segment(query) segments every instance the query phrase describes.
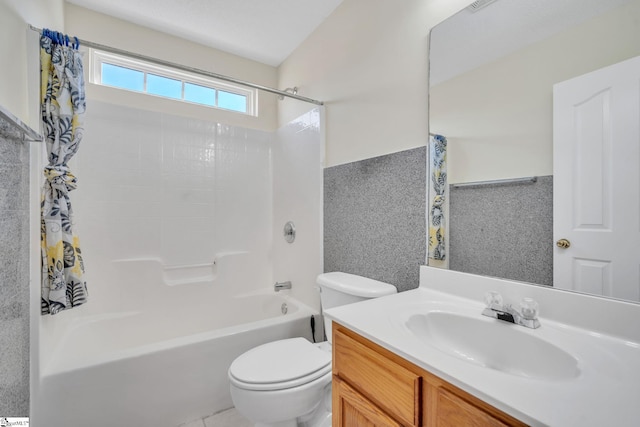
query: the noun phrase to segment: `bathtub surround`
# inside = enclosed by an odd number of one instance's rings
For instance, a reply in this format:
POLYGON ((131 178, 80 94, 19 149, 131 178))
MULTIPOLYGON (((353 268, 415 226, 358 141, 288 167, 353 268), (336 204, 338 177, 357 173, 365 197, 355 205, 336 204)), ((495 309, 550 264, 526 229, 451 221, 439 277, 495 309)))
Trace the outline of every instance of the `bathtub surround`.
POLYGON ((328 168, 324 169, 324 272, 340 271, 359 275, 395 285, 399 291, 417 288, 419 278, 419 266, 424 264, 426 257, 426 211, 426 160, 427 146, 328 168))
MULTIPOLYGON (((228 295, 272 287, 276 281, 292 281, 293 287, 289 293, 312 307, 320 301, 312 288, 321 265, 321 115, 314 109, 275 132, 267 132, 93 101, 87 115, 86 138, 91 138, 74 159, 73 169, 82 177, 82 184, 75 193, 74 205, 83 213, 76 220, 83 235, 85 262, 93 280, 100 280, 92 288, 91 312, 134 309, 141 299, 144 285, 135 279, 137 274, 158 274, 174 287, 203 279, 225 284, 225 274, 235 274, 233 287, 223 286, 218 290, 228 295), (288 244, 282 237, 282 228, 289 219, 295 222, 298 234, 294 244, 288 244)), ((152 292, 143 299, 151 306, 156 293, 152 292)))
POLYGON ((310 272, 316 271, 321 268, 322 250, 322 172, 323 134, 322 125, 324 112, 323 108, 314 108, 277 130, 272 152, 272 187, 278 190, 273 192, 273 256, 272 261, 274 278, 278 281, 291 281, 293 294, 299 299, 314 307, 319 307, 319 296, 317 290, 309 283, 315 283, 315 276, 310 276, 310 272), (291 220, 295 223, 296 237, 292 243, 287 242, 284 235, 284 225, 291 220))
POLYGON ((3 261, 0 265, 0 274, 2 278, 0 292, 0 416, 9 416, 24 417, 29 416, 30 391, 29 360, 30 341, 29 310, 29 172, 29 143, 23 142, 22 135, 11 128, 8 122, 0 117, 0 256, 3 261))
POLYGON ((82 177, 82 184, 74 193, 77 226, 83 238, 83 252, 91 286, 91 301, 75 310, 41 318, 42 374, 40 400, 35 407, 34 420, 56 420, 59 427, 129 425, 171 427, 232 407, 226 371, 235 357, 255 346, 270 341, 299 336, 311 339, 310 317, 318 314, 313 286, 321 268, 321 162, 320 113, 312 111, 275 133, 90 100, 86 123, 86 142, 72 161, 72 169, 82 177), (299 234, 294 244, 285 243, 282 234, 283 219, 294 221, 299 234), (292 289, 274 293, 274 282, 291 280, 292 289))
POLYGON ((552 285, 553 279, 553 176, 540 176, 534 184, 487 185, 474 187, 460 187, 450 186, 450 244, 449 249, 451 270, 541 284, 552 285))

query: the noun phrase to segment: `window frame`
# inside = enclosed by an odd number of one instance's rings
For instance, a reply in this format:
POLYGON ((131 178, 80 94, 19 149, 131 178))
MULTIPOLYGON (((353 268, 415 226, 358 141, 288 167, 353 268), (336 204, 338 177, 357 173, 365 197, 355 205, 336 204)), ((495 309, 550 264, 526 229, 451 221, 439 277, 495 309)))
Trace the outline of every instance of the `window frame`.
POLYGON ((208 77, 149 62, 118 54, 111 53, 90 48, 90 82, 101 86, 123 90, 190 104, 257 117, 257 90, 221 81, 212 77, 208 77), (102 83, 102 63, 126 68, 144 73, 143 91, 134 90, 102 83), (152 74, 157 76, 182 81, 182 98, 179 99, 147 92, 147 74, 152 74), (215 90, 215 105, 209 105, 184 99, 185 83, 201 86, 215 90), (219 91, 246 97, 246 111, 239 111, 218 106, 218 95, 219 91))

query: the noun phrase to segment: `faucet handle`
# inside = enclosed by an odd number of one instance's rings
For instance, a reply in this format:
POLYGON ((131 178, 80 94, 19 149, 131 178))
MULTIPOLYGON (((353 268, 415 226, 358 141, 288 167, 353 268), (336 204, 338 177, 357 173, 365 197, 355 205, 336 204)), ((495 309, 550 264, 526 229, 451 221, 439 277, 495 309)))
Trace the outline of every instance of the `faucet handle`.
POLYGON ((521 314, 524 319, 532 320, 537 319, 539 312, 539 305, 534 299, 525 297, 521 300, 520 305, 520 310, 521 314))
POLYGON ((496 291, 490 291, 485 294, 485 295, 484 299, 487 307, 492 308, 501 308, 503 304, 503 299, 500 293, 496 291))

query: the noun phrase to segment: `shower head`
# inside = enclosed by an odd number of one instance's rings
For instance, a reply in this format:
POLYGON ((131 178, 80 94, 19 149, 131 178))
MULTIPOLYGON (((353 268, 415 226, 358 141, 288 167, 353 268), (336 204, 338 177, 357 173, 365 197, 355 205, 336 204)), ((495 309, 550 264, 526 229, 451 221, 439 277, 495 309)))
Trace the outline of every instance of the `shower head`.
POLYGON ((496 1, 497 0, 477 0, 466 8, 472 12, 475 12, 483 8, 496 1))
MULTIPOLYGON (((298 87, 294 87, 292 88, 288 88, 284 89, 284 92, 291 93, 294 95, 297 95, 298 91, 298 87)), ((284 96, 283 95, 279 95, 278 98, 279 100, 283 100, 284 98, 284 96)))

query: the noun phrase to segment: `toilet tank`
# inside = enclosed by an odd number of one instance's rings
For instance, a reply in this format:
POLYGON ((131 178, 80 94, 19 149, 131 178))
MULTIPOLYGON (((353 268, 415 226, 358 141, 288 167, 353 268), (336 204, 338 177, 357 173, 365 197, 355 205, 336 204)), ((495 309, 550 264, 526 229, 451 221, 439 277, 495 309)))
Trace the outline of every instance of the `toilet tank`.
MULTIPOLYGON (((321 273, 317 278, 317 283, 320 289, 321 306, 323 310, 369 299, 376 298, 397 293, 396 287, 390 284, 367 278, 347 273, 339 272, 321 273)), ((325 316, 324 323, 325 333, 330 343, 331 341, 331 323, 325 316)))

